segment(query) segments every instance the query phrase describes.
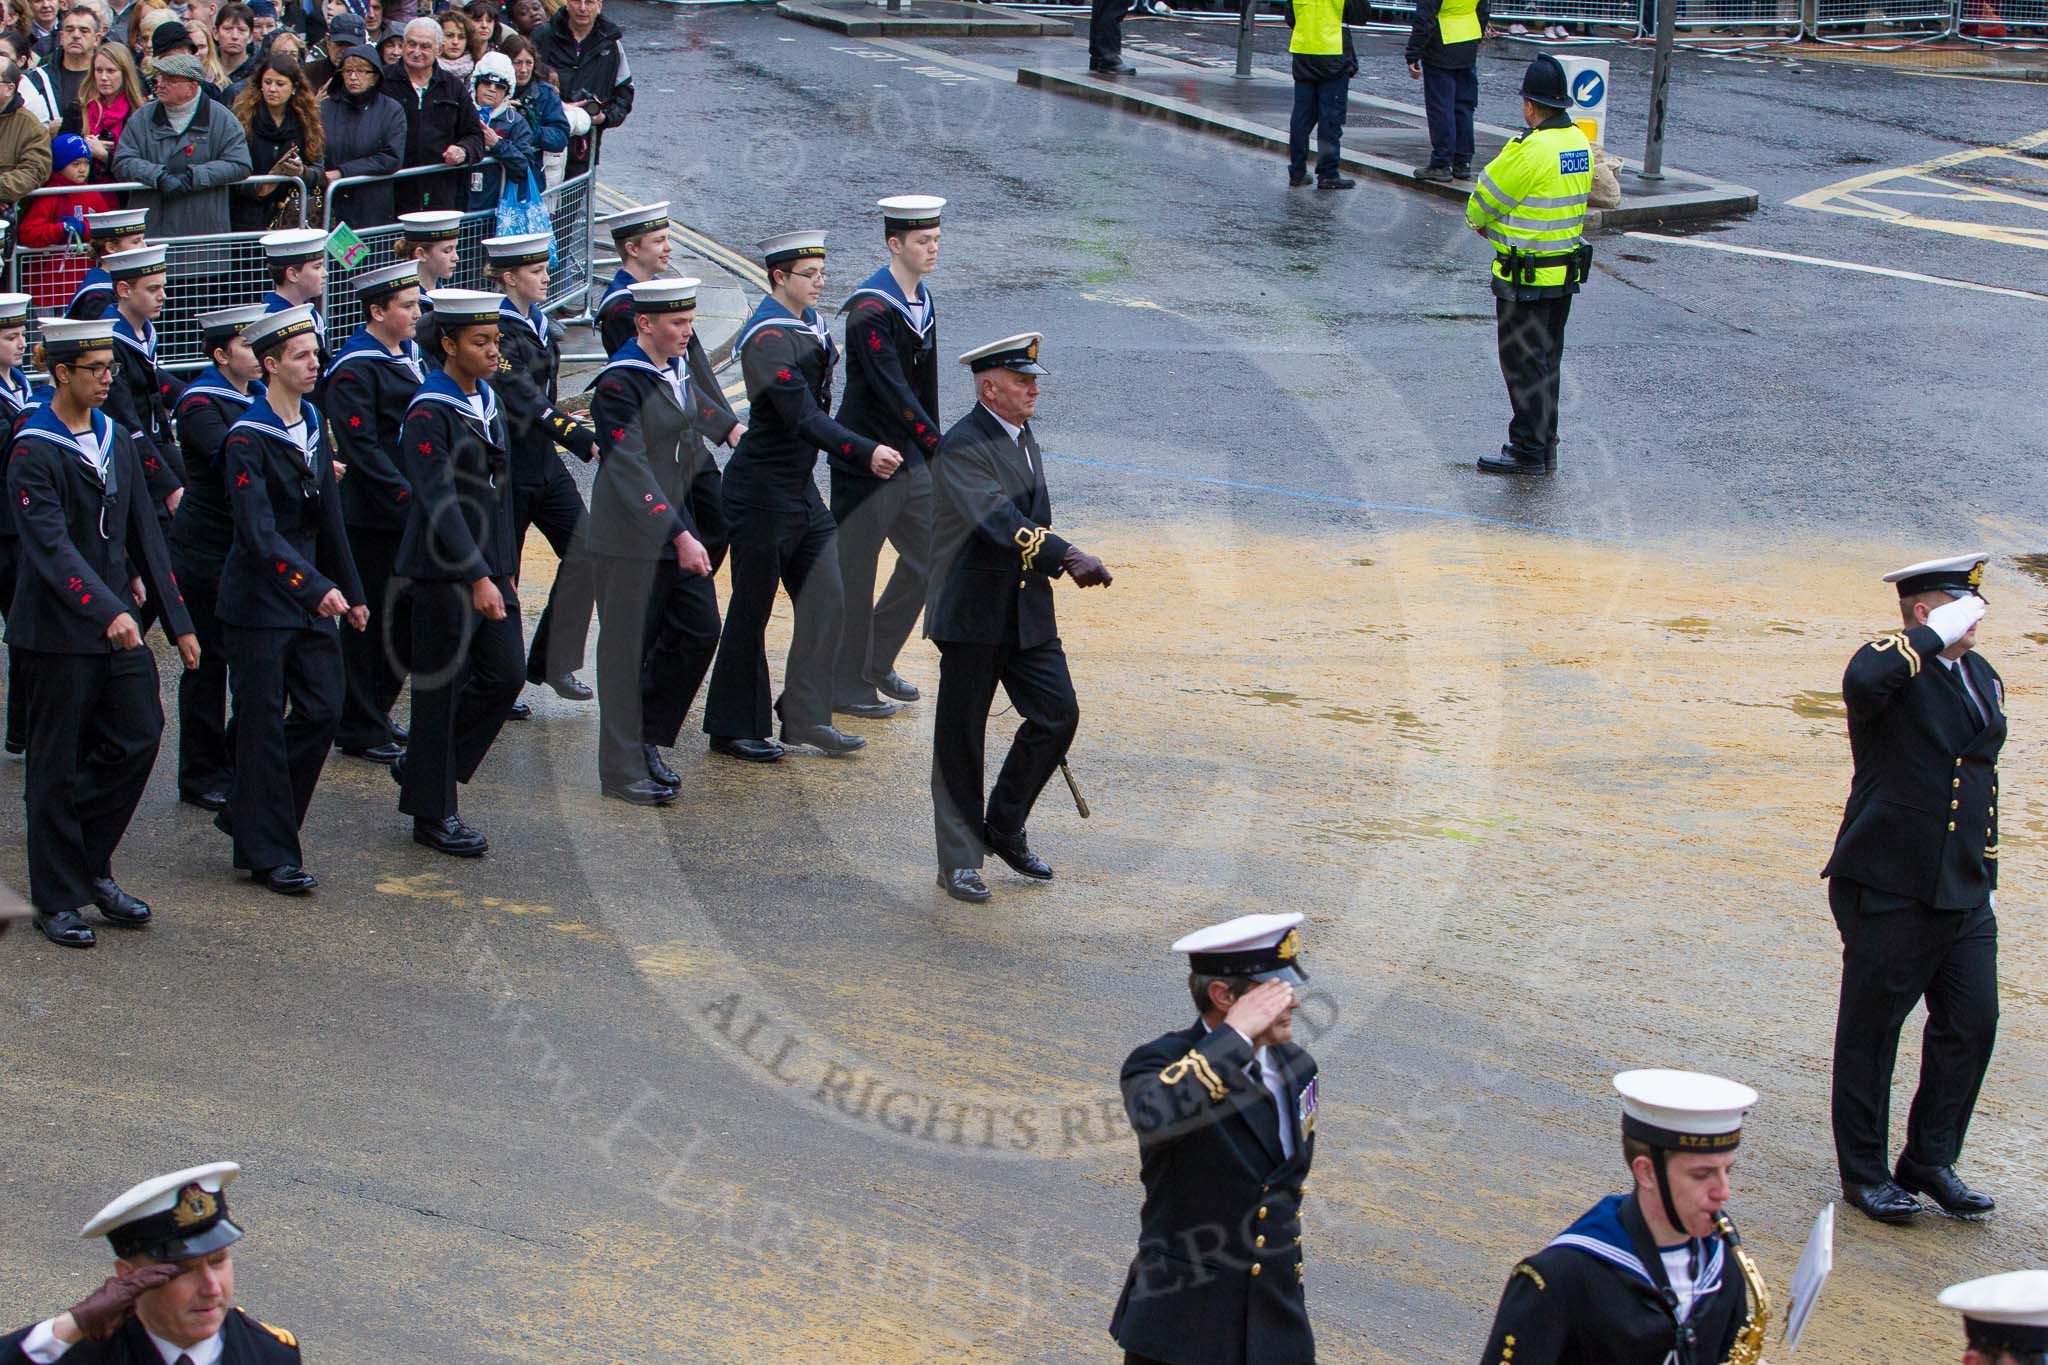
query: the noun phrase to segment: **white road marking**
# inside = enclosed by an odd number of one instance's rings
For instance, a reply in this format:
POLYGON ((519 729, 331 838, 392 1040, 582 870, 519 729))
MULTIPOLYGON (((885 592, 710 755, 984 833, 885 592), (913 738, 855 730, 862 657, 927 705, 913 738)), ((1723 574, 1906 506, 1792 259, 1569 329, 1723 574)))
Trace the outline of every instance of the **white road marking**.
POLYGON ((2048 294, 1930 275, 1892 268, 1750 247, 1698 238, 1669 236, 1641 231, 1628 231, 1624 235, 1631 238, 1661 244, 1685 246, 1836 269, 1946 287, 2048 303, 2048 294))

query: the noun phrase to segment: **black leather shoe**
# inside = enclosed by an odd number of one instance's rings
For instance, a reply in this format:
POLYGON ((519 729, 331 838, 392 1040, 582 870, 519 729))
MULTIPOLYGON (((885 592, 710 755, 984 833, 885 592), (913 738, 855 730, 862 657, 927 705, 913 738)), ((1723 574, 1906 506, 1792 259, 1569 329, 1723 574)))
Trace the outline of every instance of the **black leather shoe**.
POLYGON ((91 883, 92 903, 110 923, 120 927, 140 927, 149 923, 152 917, 151 906, 122 890, 112 878, 100 878, 91 883))
POLYGON ((389 722, 389 730, 392 742, 403 747, 409 743, 410 735, 409 726, 394 720, 389 722))
POLYGON ((556 678, 545 679, 545 685, 552 689, 558 696, 566 700, 581 702, 594 700, 595 692, 572 673, 564 674, 556 678))
POLYGON ((1332 177, 1317 179, 1317 189, 1329 191, 1340 190, 1348 190, 1356 187, 1357 183, 1355 179, 1340 174, 1332 177))
POLYGON ((1931 1198, 1950 1216, 1967 1219, 1984 1217, 1995 1209, 1995 1200, 1990 1196, 1971 1189, 1957 1175, 1952 1166, 1925 1166, 1901 1156, 1894 1172, 1897 1184, 1906 1191, 1931 1198))
POLYGON ((96 942, 95 932, 75 909, 49 913, 37 911, 33 919, 36 926, 52 943, 69 948, 91 948, 96 942))
POLYGON ((522 701, 516 701, 509 710, 508 715, 509 720, 525 721, 530 719, 532 715, 531 707, 522 701))
POLYGON ((1884 1223, 1895 1224, 1909 1222, 1924 1209, 1919 1200, 1890 1179, 1871 1184, 1860 1185, 1844 1182, 1843 1189, 1846 1201, 1872 1219, 1884 1223))
POLYGON ((818 749, 830 756, 837 756, 863 748, 867 742, 865 738, 848 735, 828 723, 801 727, 782 726, 780 737, 784 745, 807 745, 818 749))
POLYGON ((180 798, 183 802, 208 811, 217 812, 224 810, 228 800, 226 791, 210 790, 194 794, 181 793, 180 798))
POLYGON ((317 878, 297 865, 285 864, 266 870, 255 870, 251 872, 252 879, 261 882, 268 890, 281 895, 301 895, 317 886, 317 878))
POLYGON ((1551 463, 1540 458, 1525 458, 1515 455, 1504 448, 1497 456, 1481 456, 1475 463, 1480 472, 1491 474, 1521 476, 1542 476, 1550 474, 1554 467, 1551 463))
POLYGON ((653 744, 642 744, 643 752, 648 778, 655 783, 673 790, 679 789, 681 785, 680 776, 671 769, 662 758, 659 747, 653 744))
POLYGON ((488 841, 482 833, 464 824, 459 818, 450 816, 439 820, 415 818, 413 836, 415 842, 438 852, 457 857, 479 857, 488 850, 488 841))
POLYGON ((984 824, 983 844, 1019 875, 1035 880, 1048 881, 1054 877, 1053 869, 1029 849, 1024 833, 1004 834, 984 824))
POLYGON ((602 795, 638 806, 658 806, 667 804, 677 797, 677 789, 648 778, 624 784, 601 784, 602 795))
POLYGON ((979 903, 989 901, 991 894, 978 869, 972 868, 942 869, 937 875, 937 885, 953 898, 964 902, 979 903))
POLYGON ((403 756, 405 751, 403 747, 394 742, 365 747, 359 746, 340 746, 340 751, 346 755, 379 764, 390 765, 403 756))
POLYGON ((778 761, 783 757, 785 751, 781 745, 765 738, 752 738, 740 739, 715 736, 709 738, 709 751, 748 762, 765 763, 778 761))
POLYGON ((898 702, 907 703, 915 702, 921 699, 921 691, 893 669, 881 675, 864 679, 884 696, 898 702))
POLYGON ((832 709, 836 713, 845 714, 864 719, 880 719, 892 716, 902 708, 897 702, 880 700, 835 702, 832 709))
POLYGON ((1088 68, 1091 73, 1109 75, 1136 74, 1136 67, 1120 62, 1096 63, 1091 61, 1088 68))

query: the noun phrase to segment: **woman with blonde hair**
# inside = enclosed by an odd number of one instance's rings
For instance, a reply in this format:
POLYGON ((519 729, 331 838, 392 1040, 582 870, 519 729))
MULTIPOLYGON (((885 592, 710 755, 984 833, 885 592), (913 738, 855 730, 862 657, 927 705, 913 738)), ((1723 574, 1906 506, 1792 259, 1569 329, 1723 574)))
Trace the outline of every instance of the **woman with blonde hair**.
POLYGON ((93 160, 92 180, 109 181, 111 156, 128 118, 146 102, 139 75, 127 49, 117 42, 102 43, 93 53, 89 80, 81 86, 78 96, 62 113, 60 133, 76 133, 85 139, 93 160))

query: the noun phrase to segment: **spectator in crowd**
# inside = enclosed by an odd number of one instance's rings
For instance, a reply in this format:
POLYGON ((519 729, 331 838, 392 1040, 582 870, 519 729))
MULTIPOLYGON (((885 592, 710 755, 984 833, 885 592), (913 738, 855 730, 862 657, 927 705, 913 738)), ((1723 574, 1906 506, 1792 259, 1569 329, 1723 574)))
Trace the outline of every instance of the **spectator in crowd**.
POLYGON ((300 216, 295 200, 306 202, 306 222, 318 224, 314 203, 326 182, 324 171, 325 142, 320 105, 305 82, 297 62, 288 55, 273 52, 244 86, 232 107, 247 136, 251 161, 258 174, 299 177, 304 188, 268 183, 238 187, 231 201, 231 219, 235 231, 255 231, 299 226, 300 216))
POLYGON ((99 46, 102 27, 97 10, 90 5, 78 4, 66 11, 60 25, 60 55, 56 70, 52 73, 60 113, 77 101, 81 91, 90 84, 93 56, 99 46))
POLYGON ((470 84, 475 68, 475 59, 470 50, 475 34, 474 27, 466 14, 459 10, 449 9, 438 16, 442 36, 437 62, 441 69, 451 74, 466 86, 470 84))
POLYGON ((537 170, 544 185, 559 183, 570 134, 568 122, 559 93, 546 77, 547 73, 540 63, 537 46, 514 32, 504 35, 502 53, 511 61, 515 78, 513 97, 533 132, 537 170))
MULTIPOLYGON (((65 133, 52 140, 52 172, 46 187, 66 192, 32 198, 16 232, 20 246, 27 248, 52 248, 86 241, 85 214, 113 210, 120 207, 114 194, 88 186, 93 164, 90 151, 82 137, 65 133)), ((64 310, 87 270, 86 258, 68 250, 37 257, 34 269, 21 269, 21 279, 39 310, 64 310)))
POLYGON ((467 177, 459 168, 476 165, 483 157, 484 143, 481 124, 466 85, 437 65, 443 31, 434 19, 415 18, 405 28, 401 62, 384 70, 383 89, 404 111, 408 129, 404 164, 407 168, 439 165, 452 168, 448 174, 411 177, 398 182, 399 212, 465 207, 467 177))
POLYGON ((470 208, 495 207, 506 184, 523 185, 529 173, 539 182, 541 168, 531 129, 524 114, 512 100, 514 76, 511 62, 501 53, 489 53, 477 64, 473 94, 481 119, 487 167, 495 168, 496 174, 487 172, 481 194, 471 195, 470 208))
POLYGON ((513 31, 519 35, 531 39, 549 18, 547 12, 540 0, 513 0, 505 12, 513 31))
POLYGON ((316 93, 323 96, 328 93, 341 61, 350 48, 368 43, 367 31, 360 17, 347 8, 343 0, 343 12, 328 19, 322 54, 305 63, 302 69, 308 83, 316 93))
POLYGON ((156 97, 128 119, 114 153, 114 178, 153 186, 153 190, 133 193, 129 206, 149 209, 152 236, 159 238, 224 233, 230 230, 228 186, 252 173, 246 136, 230 110, 201 92, 202 69, 196 57, 174 53, 156 64, 156 97))
POLYGON ((46 127, 25 104, 20 96, 21 67, 14 61, 0 61, 0 208, 10 209, 49 180, 52 165, 51 138, 46 127))
POLYGON ((220 9, 212 29, 216 57, 228 81, 237 81, 245 78, 253 68, 254 16, 248 5, 236 0, 232 0, 220 9))
POLYGON ((50 129, 56 129, 61 121, 61 109, 55 85, 48 70, 38 65, 35 44, 14 28, 0 29, 0 58, 15 61, 22 69, 21 93, 28 108, 50 129))
MULTIPOLYGON (((326 179, 329 185, 342 177, 389 176, 402 167, 407 143, 407 117, 402 107, 382 90, 382 68, 371 48, 360 45, 345 53, 338 73, 320 109, 326 142, 326 179)), ((385 180, 330 192, 329 217, 357 228, 381 226, 397 221, 396 182, 385 180)))
POLYGON ((596 159, 603 132, 624 122, 633 107, 634 88, 619 28, 601 15, 602 0, 566 0, 561 9, 538 32, 536 40, 542 60, 556 72, 563 103, 582 106, 593 124, 589 134, 571 140, 564 175, 578 176, 596 159))

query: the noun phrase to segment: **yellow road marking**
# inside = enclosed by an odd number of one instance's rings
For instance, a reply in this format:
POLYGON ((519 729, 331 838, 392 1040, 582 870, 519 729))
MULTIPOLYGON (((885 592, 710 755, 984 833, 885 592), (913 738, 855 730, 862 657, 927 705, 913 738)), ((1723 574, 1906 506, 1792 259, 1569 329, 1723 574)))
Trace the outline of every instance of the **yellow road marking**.
MULTIPOLYGON (((1962 150, 1910 166, 1870 172, 1789 199, 1788 206, 1874 219, 1888 224, 2037 249, 2048 249, 2048 217, 2037 227, 1938 217, 1918 211, 1918 202, 1937 201, 1963 213, 1985 208, 2022 209, 2048 216, 2048 193, 2018 194, 1985 185, 1964 185, 1942 177, 1941 172, 1974 163, 2009 161, 2038 171, 2039 161, 2023 154, 2048 142, 2048 129, 1998 146, 1962 150)), ((2013 183, 2037 184, 2048 192, 2048 180, 2011 178, 2013 183)))

